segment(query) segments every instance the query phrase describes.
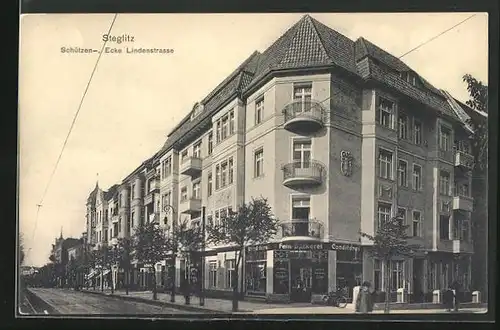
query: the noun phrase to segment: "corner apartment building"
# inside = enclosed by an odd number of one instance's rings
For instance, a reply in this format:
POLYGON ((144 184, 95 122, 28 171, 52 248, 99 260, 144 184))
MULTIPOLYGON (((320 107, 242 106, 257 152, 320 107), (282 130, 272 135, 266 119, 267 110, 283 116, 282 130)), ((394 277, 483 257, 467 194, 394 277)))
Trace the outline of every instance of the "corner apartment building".
MULTIPOLYGON (((468 140, 469 128, 465 125, 462 108, 449 94, 437 89, 400 60, 363 38, 353 41, 306 15, 262 53, 255 52, 209 94, 173 129, 161 150, 127 177, 119 187, 121 235, 130 235, 135 223, 158 216, 169 226, 175 221, 185 218, 199 226, 202 207, 206 207, 207 221, 219 221, 224 212, 260 196, 267 197, 274 214, 281 220, 279 234, 267 245, 246 247, 239 286, 249 295, 261 295, 270 300, 297 300, 293 292, 299 281, 307 286, 308 300, 341 286, 354 287, 364 280, 371 281, 378 290, 384 290, 384 272, 391 272, 391 291, 404 289, 417 301, 457 279, 470 291, 470 257, 473 252, 470 234, 472 204, 470 171, 472 160, 468 140), (411 260, 395 260, 389 270, 368 255, 372 242, 360 239, 359 231, 373 234, 381 221, 396 215, 402 216, 410 227, 411 242, 421 245, 421 253, 411 260), (152 186, 147 183, 155 172, 152 186)), ((229 292, 236 262, 234 248, 230 246, 209 246, 204 259, 206 272, 204 286, 209 294, 229 292)), ((189 263, 179 258, 176 265, 176 281, 188 271, 189 263)), ((164 270, 167 265, 163 262, 156 270, 164 270)))

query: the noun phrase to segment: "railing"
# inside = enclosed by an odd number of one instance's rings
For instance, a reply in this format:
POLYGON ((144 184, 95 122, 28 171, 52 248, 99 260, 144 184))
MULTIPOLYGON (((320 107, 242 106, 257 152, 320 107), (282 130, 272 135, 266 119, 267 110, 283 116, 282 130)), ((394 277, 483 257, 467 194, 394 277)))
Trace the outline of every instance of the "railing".
POLYGON ((200 157, 192 156, 187 156, 182 159, 181 164, 184 164, 188 162, 188 161, 195 160, 201 160, 201 158, 200 157))
POLYGON ((472 168, 474 163, 474 159, 473 155, 471 155, 462 151, 456 151, 455 154, 455 165, 458 166, 462 166, 468 168, 472 168))
POLYGON ((284 119, 285 123, 293 119, 299 118, 303 118, 307 120, 313 120, 318 121, 322 123, 324 122, 325 112, 324 108, 318 101, 310 100, 306 101, 298 100, 292 102, 285 106, 283 110, 284 119))
POLYGON ((296 161, 283 165, 282 169, 283 171, 283 181, 290 179, 295 178, 314 179, 313 180, 321 181, 325 172, 324 166, 320 163, 313 160, 308 161, 296 161))
POLYGON ((303 219, 293 219, 293 220, 281 223, 280 226, 282 233, 282 237, 296 237, 298 236, 315 238, 320 239, 322 238, 323 230, 323 224, 315 220, 303 219))

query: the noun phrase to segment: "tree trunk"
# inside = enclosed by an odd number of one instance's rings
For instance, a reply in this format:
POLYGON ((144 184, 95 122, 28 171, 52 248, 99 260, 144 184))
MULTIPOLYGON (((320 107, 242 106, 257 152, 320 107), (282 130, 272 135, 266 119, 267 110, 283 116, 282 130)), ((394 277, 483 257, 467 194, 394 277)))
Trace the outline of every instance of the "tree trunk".
POLYGON ((152 282, 153 300, 157 300, 158 299, 157 296, 156 279, 156 273, 154 265, 152 268, 151 266, 152 274, 152 282))
POLYGON ((388 314, 389 312, 390 314, 390 277, 391 273, 390 264, 390 260, 386 258, 385 263, 385 296, 384 313, 388 314))
POLYGON ((126 295, 130 294, 129 293, 129 270, 127 266, 125 270, 124 269, 125 285, 126 295))
POLYGON ((235 278, 233 279, 233 283, 231 283, 233 288, 233 296, 232 311, 237 313, 238 309, 239 295, 238 289, 239 275, 239 267, 241 260, 241 255, 242 257, 241 250, 235 252, 237 255, 237 261, 235 267, 235 278))

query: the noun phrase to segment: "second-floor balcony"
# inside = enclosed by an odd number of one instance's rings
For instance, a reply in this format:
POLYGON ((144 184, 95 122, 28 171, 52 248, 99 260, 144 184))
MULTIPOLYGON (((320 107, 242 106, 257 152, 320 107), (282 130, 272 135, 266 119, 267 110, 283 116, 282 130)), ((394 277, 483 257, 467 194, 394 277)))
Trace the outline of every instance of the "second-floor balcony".
POLYGON ((474 157, 471 155, 467 153, 460 151, 456 151, 455 153, 455 157, 454 164, 456 167, 460 167, 467 170, 472 170, 474 162, 474 157))
POLYGON ((112 223, 117 223, 119 220, 119 216, 117 215, 112 215, 111 220, 112 223))
POLYGON ((453 198, 453 210, 460 210, 470 212, 474 211, 473 210, 473 198, 462 194, 456 194, 453 198))
POLYGON ((310 100, 295 100, 284 107, 282 111, 284 116, 284 129, 294 132, 304 132, 308 133, 317 131, 324 127, 325 121, 325 111, 323 106, 318 101, 310 100))
POLYGON ((187 157, 182 160, 180 167, 180 173, 184 175, 193 176, 198 175, 202 170, 202 162, 201 158, 195 157, 187 157))
POLYGON ((326 172, 324 166, 320 163, 316 161, 295 161, 290 163, 286 164, 282 167, 283 173, 283 185, 290 187, 303 186, 318 185, 322 184, 326 172))
POLYGON ((323 236, 323 225, 322 223, 312 219, 293 219, 293 220, 282 222, 279 227, 281 232, 282 241, 293 240, 320 240, 323 236))
POLYGON ((186 214, 196 214, 200 212, 201 212, 202 207, 202 203, 201 198, 197 197, 193 197, 187 199, 181 200, 179 208, 180 208, 180 212, 186 214))

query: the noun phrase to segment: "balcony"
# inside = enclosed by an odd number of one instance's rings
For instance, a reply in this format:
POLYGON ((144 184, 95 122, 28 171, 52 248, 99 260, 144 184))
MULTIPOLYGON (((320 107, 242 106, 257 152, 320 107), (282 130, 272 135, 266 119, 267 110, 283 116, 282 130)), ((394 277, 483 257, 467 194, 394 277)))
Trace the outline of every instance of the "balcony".
POLYGON ((306 101, 298 100, 300 101, 295 101, 285 106, 282 112, 284 116, 284 129, 298 133, 310 133, 315 132, 324 127, 325 115, 325 111, 323 107, 319 102, 311 100, 306 101))
POLYGON ((455 154, 455 159, 454 164, 456 167, 460 167, 466 170, 472 170, 474 162, 474 157, 471 155, 467 153, 461 151, 457 151, 455 154))
POLYGON ((452 241, 452 252, 455 253, 471 253, 473 252, 472 245, 468 242, 463 240, 455 239, 453 240, 452 241))
POLYGON ((144 205, 148 205, 153 203, 154 199, 153 197, 154 193, 148 193, 144 198, 144 205))
POLYGON ((193 176, 198 175, 202 170, 202 161, 200 158, 194 157, 186 157, 183 161, 180 167, 180 173, 184 175, 193 176))
POLYGON ((314 161, 303 162, 301 161, 294 161, 294 162, 286 164, 282 167, 283 173, 283 185, 288 187, 307 186, 311 186, 320 185, 323 181, 324 176, 325 172, 324 166, 318 162, 314 161))
POLYGON ((111 218, 111 222, 113 223, 117 223, 119 220, 119 219, 118 215, 113 215, 111 218))
POLYGON ((160 188, 160 181, 157 179, 153 179, 155 180, 150 181, 149 186, 149 191, 147 192, 151 193, 158 192, 160 188))
POLYGON ((470 212, 474 211, 473 210, 473 198, 471 197, 458 195, 453 198, 453 210, 460 210, 470 212))
POLYGON ((282 241, 299 240, 320 240, 323 235, 323 224, 315 220, 301 219, 295 219, 293 220, 281 223, 280 225, 282 236, 282 241))
POLYGON ((183 201, 181 201, 180 207, 181 213, 188 214, 195 214, 201 212, 202 207, 201 204, 201 199, 197 198, 191 198, 183 201))

